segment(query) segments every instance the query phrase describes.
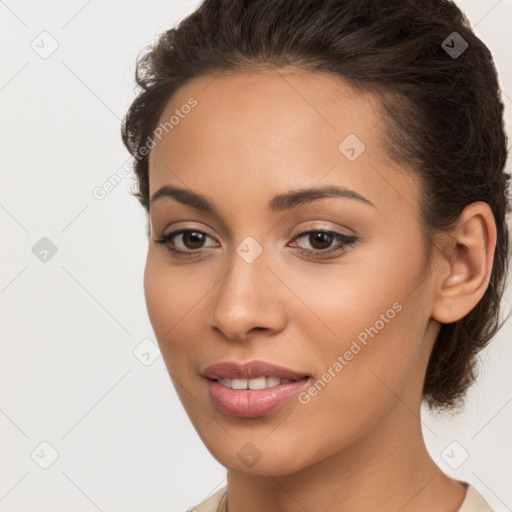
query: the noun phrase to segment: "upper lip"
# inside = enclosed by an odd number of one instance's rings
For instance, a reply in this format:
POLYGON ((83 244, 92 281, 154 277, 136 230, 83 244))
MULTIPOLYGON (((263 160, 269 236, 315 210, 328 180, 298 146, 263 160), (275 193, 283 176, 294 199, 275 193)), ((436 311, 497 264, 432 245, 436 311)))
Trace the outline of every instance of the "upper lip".
POLYGON ((262 361, 255 361, 242 364, 234 362, 225 361, 209 366, 203 371, 203 375, 207 378, 214 380, 226 378, 235 379, 251 379, 263 376, 277 377, 284 379, 299 380, 308 376, 306 373, 301 373, 287 368, 262 361))

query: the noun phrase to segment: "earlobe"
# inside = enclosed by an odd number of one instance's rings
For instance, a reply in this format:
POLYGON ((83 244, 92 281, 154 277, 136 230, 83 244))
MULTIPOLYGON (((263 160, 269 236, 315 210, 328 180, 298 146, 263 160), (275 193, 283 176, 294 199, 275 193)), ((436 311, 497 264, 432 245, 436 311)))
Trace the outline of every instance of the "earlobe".
POLYGON ((494 217, 488 204, 481 202, 476 202, 467 206, 462 212, 456 225, 452 231, 446 235, 443 254, 439 256, 442 261, 438 268, 438 279, 432 317, 440 323, 449 323, 457 321, 471 311, 480 300, 488 286, 491 274, 496 243, 496 227, 494 217))

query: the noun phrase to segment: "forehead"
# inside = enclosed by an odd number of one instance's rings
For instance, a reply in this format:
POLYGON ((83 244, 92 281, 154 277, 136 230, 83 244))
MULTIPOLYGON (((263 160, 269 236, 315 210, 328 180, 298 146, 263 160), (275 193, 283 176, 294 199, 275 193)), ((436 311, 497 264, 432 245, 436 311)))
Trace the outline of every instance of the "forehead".
POLYGON ((365 185, 374 196, 382 195, 382 178, 379 173, 394 166, 383 150, 381 124, 382 115, 378 99, 370 93, 356 90, 340 77, 331 73, 303 71, 293 67, 257 72, 228 72, 195 78, 177 90, 165 107, 160 118, 161 126, 174 116, 174 121, 163 133, 150 153, 150 195, 167 183, 210 191, 229 194, 233 189, 257 195, 261 183, 265 184, 268 195, 285 190, 292 185, 296 188, 312 186, 321 180, 353 188, 365 185))

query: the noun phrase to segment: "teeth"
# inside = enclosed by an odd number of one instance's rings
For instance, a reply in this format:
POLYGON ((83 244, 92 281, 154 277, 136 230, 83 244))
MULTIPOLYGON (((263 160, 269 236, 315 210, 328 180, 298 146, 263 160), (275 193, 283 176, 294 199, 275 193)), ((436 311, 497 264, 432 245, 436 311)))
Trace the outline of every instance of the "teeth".
POLYGON ((256 390, 263 389, 267 387, 266 377, 263 376, 258 378, 250 379, 248 381, 248 385, 249 389, 256 390))
POLYGON ((259 377, 251 379, 232 379, 226 378, 218 379, 219 383, 226 387, 238 390, 249 389, 254 390, 258 390, 278 386, 278 385, 293 382, 293 380, 287 379, 283 379, 276 377, 259 377))
POLYGON ((272 387, 276 386, 280 384, 281 379, 276 377, 267 377, 267 385, 268 387, 272 387))
POLYGON ((232 379, 232 383, 231 387, 234 389, 247 389, 248 384, 248 380, 246 379, 232 379))

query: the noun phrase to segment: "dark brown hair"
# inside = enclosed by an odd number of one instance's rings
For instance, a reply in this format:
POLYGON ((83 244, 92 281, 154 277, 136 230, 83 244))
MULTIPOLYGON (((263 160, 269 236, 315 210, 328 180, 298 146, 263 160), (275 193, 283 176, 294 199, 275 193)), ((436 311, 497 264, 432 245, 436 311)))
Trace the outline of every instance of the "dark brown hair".
POLYGON ((509 176, 504 172, 507 156, 507 137, 504 130, 503 107, 495 66, 490 51, 473 32, 467 19, 452 1, 443 0, 204 0, 200 6, 177 26, 163 33, 158 40, 137 62, 136 79, 140 92, 129 108, 122 125, 122 139, 133 157, 138 191, 134 194, 149 213, 148 157, 144 147, 152 137, 164 107, 176 90, 192 78, 228 71, 257 71, 264 68, 277 69, 290 64, 310 71, 333 72, 358 89, 374 93, 382 106, 386 150, 391 159, 416 173, 422 188, 421 213, 427 240, 431 243, 437 233, 450 231, 465 206, 478 200, 488 203, 493 212, 497 227, 497 245, 490 284, 481 300, 471 312, 457 322, 442 325, 430 358, 424 382, 423 397, 431 409, 447 410, 462 404, 467 390, 476 378, 476 356, 500 328, 500 304, 505 284, 508 259, 508 235, 506 217, 509 207, 507 192, 509 176))

